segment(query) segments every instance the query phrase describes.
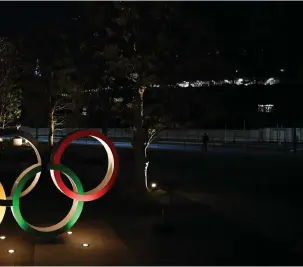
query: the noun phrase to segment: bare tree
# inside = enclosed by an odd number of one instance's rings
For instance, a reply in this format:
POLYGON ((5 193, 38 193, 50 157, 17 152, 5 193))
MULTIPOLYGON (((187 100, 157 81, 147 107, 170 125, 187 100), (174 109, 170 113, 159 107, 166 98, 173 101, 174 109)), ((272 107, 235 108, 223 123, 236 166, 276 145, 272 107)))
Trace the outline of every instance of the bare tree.
POLYGON ((69 69, 61 69, 55 73, 53 71, 50 80, 49 86, 46 91, 49 99, 48 106, 49 107, 48 114, 49 134, 48 136, 49 146, 53 148, 54 143, 54 139, 55 129, 61 129, 65 126, 67 122, 68 114, 72 111, 73 105, 72 97, 73 93, 79 89, 71 80, 69 76, 69 69))
POLYGON ((15 48, 12 43, 11 44, 7 38, 1 38, 0 41, 0 120, 1 128, 5 128, 7 125, 11 124, 20 118, 21 114, 21 109, 22 99, 21 90, 18 86, 16 75, 17 68, 16 67, 16 59, 15 48))
POLYGON ((62 98, 57 100, 54 107, 54 113, 55 129, 61 130, 65 126, 67 125, 68 119, 68 112, 71 112, 72 110, 72 103, 70 99, 66 98, 62 98))
POLYGON ((145 89, 145 92, 141 92, 140 98, 139 100, 134 97, 131 102, 125 102, 123 107, 120 107, 121 111, 121 116, 128 124, 132 125, 133 138, 132 145, 135 149, 136 173, 137 178, 140 177, 138 183, 144 182, 144 188, 150 191, 150 184, 148 180, 148 169, 150 162, 147 153, 149 146, 157 137, 160 132, 166 129, 171 129, 179 127, 178 118, 173 115, 178 107, 174 105, 178 101, 172 100, 175 95, 164 93, 165 89, 161 87, 159 94, 161 94, 161 99, 157 103, 150 98, 150 93, 154 92, 157 88, 150 87, 145 89))

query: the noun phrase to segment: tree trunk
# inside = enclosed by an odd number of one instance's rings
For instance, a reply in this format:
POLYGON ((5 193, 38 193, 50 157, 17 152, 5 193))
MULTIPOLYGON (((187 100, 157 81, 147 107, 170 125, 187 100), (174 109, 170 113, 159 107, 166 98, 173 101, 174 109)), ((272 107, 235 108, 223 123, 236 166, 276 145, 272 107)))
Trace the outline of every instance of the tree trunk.
POLYGON ((51 149, 53 147, 54 143, 54 132, 55 128, 54 113, 54 107, 51 107, 49 113, 49 129, 48 140, 49 148, 51 149))
POLYGON ((147 186, 148 186, 147 173, 148 165, 149 163, 144 150, 144 148, 142 152, 142 149, 135 149, 135 179, 134 184, 136 191, 142 192, 146 192, 147 186))
POLYGON ((144 88, 140 88, 136 93, 135 97, 134 120, 134 138, 133 142, 135 157, 134 156, 135 162, 135 173, 134 186, 137 191, 146 193, 146 186, 147 173, 148 161, 146 155, 145 145, 146 141, 145 131, 143 127, 144 113, 144 107, 143 103, 144 97, 144 88))

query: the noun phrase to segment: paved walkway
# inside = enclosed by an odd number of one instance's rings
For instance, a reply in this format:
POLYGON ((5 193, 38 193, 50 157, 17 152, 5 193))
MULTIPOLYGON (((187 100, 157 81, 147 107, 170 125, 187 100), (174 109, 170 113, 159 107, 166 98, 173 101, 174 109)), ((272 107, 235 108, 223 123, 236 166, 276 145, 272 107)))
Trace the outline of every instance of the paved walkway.
POLYGON ((32 237, 25 234, 16 226, 14 230, 12 229, 4 231, 1 233, 6 235, 6 239, 0 241, 1 261, 1 265, 121 265, 134 264, 134 257, 126 246, 109 225, 101 221, 92 221, 88 223, 84 223, 80 220, 72 230, 72 234, 64 234, 57 238, 53 241, 47 242, 36 240, 32 237), (7 253, 9 249, 14 249, 16 253, 12 254, 7 253), (82 247, 83 242, 90 245, 87 247, 82 247))
MULTIPOLYGON (((269 238, 244 223, 238 223, 215 211, 209 205, 194 204, 178 196, 173 198, 173 206, 143 205, 137 206, 130 202, 112 202, 112 200, 93 202, 85 206, 83 214, 72 230, 72 235, 64 234, 51 242, 42 242, 26 234, 18 227, 11 214, 7 214, 0 230, 6 236, 6 240, 0 240, 0 264, 5 265, 154 265, 281 265, 303 264, 302 260, 296 253, 292 252, 284 244, 269 238), (164 208, 165 222, 172 227, 170 232, 155 231, 155 225, 161 224, 161 208, 164 208), (15 253, 10 255, 7 251, 14 248, 15 253), (82 243, 88 243, 90 247, 81 247, 82 243)), ((37 216, 47 216, 47 212, 38 210, 37 216)), ((31 218, 36 222, 37 218, 31 218)))
MULTIPOLYGON (((217 178, 222 174, 210 175, 220 167, 224 170, 223 163, 231 165, 223 160, 211 167, 211 172, 198 176, 201 181, 209 176, 214 189, 213 194, 181 195, 174 196, 172 206, 167 206, 167 198, 162 197, 161 205, 152 203, 144 203, 139 200, 117 200, 128 184, 122 184, 115 187, 103 198, 85 205, 83 213, 73 229, 73 235, 64 235, 51 243, 38 242, 24 233, 17 225, 8 211, 0 228, 0 233, 8 237, 4 240, 0 240, 0 264, 5 265, 168 265, 284 265, 303 264, 300 250, 286 239, 298 235, 297 226, 292 222, 301 222, 292 217, 300 215, 284 206, 285 199, 275 202, 276 198, 269 196, 261 197, 256 201, 252 199, 242 190, 219 190, 220 186, 226 189, 229 184, 217 178), (163 207, 167 223, 173 226, 172 232, 161 232, 153 230, 155 225, 160 222, 163 207), (15 254, 8 254, 7 249, 16 249, 15 254), (82 247, 81 243, 90 243, 89 248, 82 247), (232 192, 242 192, 241 197, 232 192)), ((34 191, 22 200, 22 214, 32 223, 47 222, 65 215, 71 201, 57 190, 48 177, 41 179, 34 191)), ((184 170, 176 168, 175 172, 165 172, 165 168, 160 164, 154 173, 154 177, 160 180, 159 175, 173 177, 184 174, 182 182, 202 171, 190 155, 186 155, 187 161, 173 161, 173 165, 185 164, 184 170)), ((93 188, 96 184, 94 180, 100 176, 95 169, 86 165, 91 161, 90 157, 81 168, 77 169, 82 159, 74 158, 72 164, 67 161, 66 165, 75 170, 87 188, 93 188)), ((2 181, 8 193, 17 176, 24 167, 18 170, 15 162, 10 159, 9 155, 4 156, 1 167, 2 181)), ((122 182, 123 175, 131 173, 126 167, 130 154, 123 154, 126 150, 121 152, 121 172, 119 178, 122 182)), ((281 183, 283 192, 289 180, 291 165, 287 165, 284 175, 287 179, 287 183, 281 183)), ((159 163, 168 156, 162 152, 154 155, 159 163)), ((268 173, 263 167, 259 173, 265 173, 262 179, 268 178, 268 173)), ((253 169, 242 176, 248 179, 253 169)), ((228 175, 233 178, 232 175, 240 175, 232 170, 228 175)), ((274 177, 275 184, 283 180, 274 177)), ((20 155, 20 161, 28 155, 20 155)), ((200 163, 211 164, 203 159, 200 163)), ((293 196, 293 187, 289 190, 293 196)), ((283 170, 278 170, 280 177, 283 170)), ((237 182, 233 185, 237 188, 237 182)), ((279 162, 271 165, 276 166, 279 162)))

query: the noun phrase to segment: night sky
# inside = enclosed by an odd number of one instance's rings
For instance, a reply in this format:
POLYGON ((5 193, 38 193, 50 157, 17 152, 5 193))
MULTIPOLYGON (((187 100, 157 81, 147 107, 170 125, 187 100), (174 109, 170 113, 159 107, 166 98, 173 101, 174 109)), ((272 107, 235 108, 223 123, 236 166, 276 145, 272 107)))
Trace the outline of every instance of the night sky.
MULTIPOLYGON (((180 44, 180 54, 186 57, 187 51, 192 48, 186 46, 187 40, 191 39, 191 44, 200 47, 199 54, 194 57, 202 62, 206 60, 215 62, 219 58, 229 65, 232 73, 237 69, 239 65, 246 68, 249 75, 249 68, 262 72, 267 71, 271 74, 279 74, 281 68, 287 70, 282 75, 295 76, 300 76, 303 69, 302 61, 303 59, 301 34, 303 3, 278 2, 183 2, 180 23, 193 23, 197 26, 195 32, 189 32, 184 38, 184 44, 180 44)), ((45 26, 57 23, 57 26, 78 15, 84 2, 1 2, 0 31, 2 35, 27 37, 31 34, 39 34, 45 26)), ((170 5, 178 4, 169 1, 170 5)))

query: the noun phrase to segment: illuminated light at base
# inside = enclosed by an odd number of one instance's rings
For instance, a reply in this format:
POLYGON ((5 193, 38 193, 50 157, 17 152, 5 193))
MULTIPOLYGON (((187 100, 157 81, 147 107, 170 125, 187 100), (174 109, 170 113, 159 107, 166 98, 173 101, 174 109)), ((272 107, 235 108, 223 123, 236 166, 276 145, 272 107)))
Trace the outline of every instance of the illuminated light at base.
POLYGON ((73 141, 77 139, 82 137, 89 136, 94 138, 100 142, 104 147, 107 153, 108 163, 107 171, 105 177, 97 187, 87 192, 82 195, 74 192, 69 189, 64 183, 61 176, 59 171, 51 171, 51 176, 55 184, 60 191, 67 196, 72 199, 84 201, 92 201, 97 199, 101 197, 109 191, 115 180, 117 176, 118 172, 118 156, 115 148, 112 142, 100 132, 96 130, 81 130, 72 133, 66 137, 62 139, 56 148, 52 155, 52 159, 54 164, 60 164, 60 160, 63 153, 67 146, 73 141))
POLYGON ((67 234, 70 235, 72 234, 72 231, 68 231, 67 234))
POLYGON ((84 247, 88 247, 90 245, 86 243, 85 243, 81 245, 84 247))
POLYGON ((157 186, 157 184, 156 183, 152 183, 151 186, 152 188, 156 188, 157 186))
MULTIPOLYGON (((50 235, 57 235, 67 231, 69 229, 75 224, 79 217, 82 211, 84 205, 83 201, 74 200, 71 208, 68 214, 63 220, 56 224, 52 226, 46 227, 38 227, 30 224, 26 222, 22 215, 20 211, 20 196, 23 188, 30 179, 39 172, 41 171, 41 164, 35 164, 28 168, 21 174, 22 176, 19 183, 12 194, 13 198, 12 212, 17 222, 22 229, 27 232, 42 237, 46 237, 50 235)), ((51 164, 50 167, 55 170, 59 170, 65 174, 71 183, 74 190, 80 194, 83 194, 83 188, 81 183, 79 179, 73 171, 64 166, 51 164)))
POLYGON ((9 248, 8 253, 13 254, 15 251, 16 250, 10 249, 9 248))
POLYGON ((3 240, 7 237, 4 236, 0 236, 0 239, 3 240))

